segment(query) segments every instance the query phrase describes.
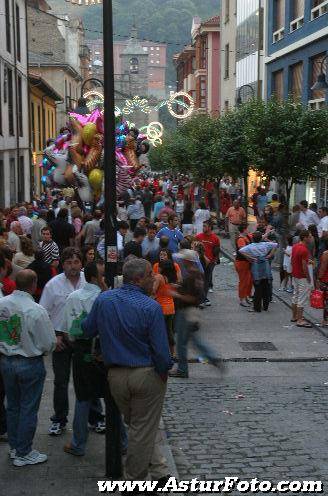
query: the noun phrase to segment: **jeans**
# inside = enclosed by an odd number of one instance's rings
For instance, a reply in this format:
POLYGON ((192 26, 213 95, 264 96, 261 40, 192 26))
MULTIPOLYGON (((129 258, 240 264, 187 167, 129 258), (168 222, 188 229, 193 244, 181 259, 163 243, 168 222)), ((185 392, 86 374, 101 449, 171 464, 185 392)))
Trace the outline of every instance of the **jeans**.
MULTIPOLYGON (((53 352, 52 357, 54 376, 54 394, 53 401, 55 414, 51 417, 51 421, 55 422, 59 422, 62 426, 66 426, 69 409, 68 388, 69 384, 72 359, 72 348, 68 348, 63 351, 53 352)), ((91 401, 91 408, 89 417, 89 421, 92 425, 104 419, 104 415, 102 413, 102 406, 99 399, 91 401)))
MULTIPOLYGON (((74 450, 78 453, 82 455, 86 452, 85 451, 88 435, 88 419, 90 416, 91 411, 92 413, 91 407, 94 400, 82 401, 76 400, 73 424, 73 435, 72 439, 71 444, 74 450)), ((126 428, 121 418, 120 432, 121 438, 121 442, 122 450, 127 450, 128 441, 126 428)))
POLYGON ((0 364, 7 397, 7 428, 9 445, 11 449, 16 449, 17 456, 26 456, 32 449, 32 445, 37 425, 37 416, 40 404, 46 372, 43 361, 43 357, 29 358, 14 356, 10 357, 2 356, 0 364))
POLYGON ((205 270, 205 275, 204 273, 205 278, 205 282, 204 287, 205 298, 207 298, 208 292, 210 288, 213 288, 213 272, 215 267, 215 263, 214 262, 210 262, 207 266, 205 270))
POLYGON ((255 290, 253 304, 254 302, 254 310, 257 312, 261 312, 262 306, 262 300, 263 302, 263 308, 265 311, 268 310, 270 299, 270 287, 269 280, 267 279, 263 279, 258 281, 254 281, 254 286, 255 290))
POLYGON ((217 359, 212 350, 203 342, 201 340, 199 336, 199 331, 195 331, 197 323, 189 320, 187 314, 189 309, 181 309, 176 312, 175 327, 177 334, 177 343, 178 365, 178 371, 184 374, 188 374, 188 358, 187 354, 188 342, 192 341, 193 345, 198 349, 202 356, 212 361, 216 361, 217 359))
POLYGON ((0 371, 0 435, 4 435, 7 431, 6 416, 6 411, 4 403, 5 397, 5 392, 3 380, 2 376, 0 371))

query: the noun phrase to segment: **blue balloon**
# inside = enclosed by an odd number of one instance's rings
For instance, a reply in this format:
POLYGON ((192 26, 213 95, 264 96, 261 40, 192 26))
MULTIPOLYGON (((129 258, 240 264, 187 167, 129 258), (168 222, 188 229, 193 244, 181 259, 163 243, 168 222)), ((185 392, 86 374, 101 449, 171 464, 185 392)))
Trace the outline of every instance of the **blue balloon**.
POLYGON ((42 176, 41 180, 42 184, 46 185, 47 183, 47 177, 46 176, 42 176))
POLYGON ((46 167, 48 164, 48 159, 45 157, 42 162, 44 167, 46 167))

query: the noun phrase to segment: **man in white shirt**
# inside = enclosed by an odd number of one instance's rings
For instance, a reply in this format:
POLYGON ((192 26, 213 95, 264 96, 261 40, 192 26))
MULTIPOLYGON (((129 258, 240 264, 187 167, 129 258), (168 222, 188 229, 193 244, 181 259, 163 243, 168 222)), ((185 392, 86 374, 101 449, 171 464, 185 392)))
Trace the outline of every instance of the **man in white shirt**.
POLYGON ((37 275, 32 271, 27 269, 19 272, 16 278, 16 290, 10 295, 0 300, 0 335, 1 371, 5 387, 7 400, 7 428, 10 450, 9 454, 15 466, 33 465, 47 461, 46 455, 32 449, 33 440, 37 424, 37 415, 41 399, 46 373, 43 360, 43 355, 54 350, 56 343, 56 337, 53 326, 44 308, 34 302, 33 295, 37 286, 37 275))
POLYGON ((68 387, 70 376, 72 353, 72 349, 66 334, 63 330, 63 310, 69 295, 74 291, 83 287, 85 283, 85 278, 82 270, 82 257, 80 251, 72 247, 68 247, 62 252, 61 260, 64 272, 56 276, 47 283, 44 289, 39 303, 46 309, 56 332, 57 340, 57 345, 52 357, 53 368, 54 372, 54 414, 51 418, 52 424, 49 430, 49 435, 60 435, 65 427, 67 422, 67 417, 69 409, 68 396, 68 387))
POLYGON ((328 208, 326 207, 321 207, 319 210, 319 215, 320 221, 318 225, 317 226, 318 234, 320 239, 323 239, 328 237, 328 208))
POLYGON ((25 207, 20 207, 18 213, 18 220, 21 226, 24 235, 31 235, 33 226, 33 222, 27 215, 27 211, 25 207))
POLYGON ((8 236, 8 244, 11 250, 15 253, 17 253, 21 250, 21 246, 20 237, 23 233, 21 225, 19 221, 13 221, 10 225, 10 230, 8 236))
POLYGON ((318 215, 313 211, 308 208, 308 201, 304 200, 300 202, 300 213, 299 222, 303 227, 303 228, 307 230, 310 225, 318 225, 320 220, 319 219, 318 215))

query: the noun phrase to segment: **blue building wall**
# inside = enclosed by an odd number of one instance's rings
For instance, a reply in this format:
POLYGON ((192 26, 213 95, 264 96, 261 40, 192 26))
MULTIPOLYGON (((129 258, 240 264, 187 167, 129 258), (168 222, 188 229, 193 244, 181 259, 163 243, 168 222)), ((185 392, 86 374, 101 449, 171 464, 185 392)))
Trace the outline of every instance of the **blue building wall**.
MULTIPOLYGON (((284 96, 286 99, 290 92, 291 82, 291 66, 299 62, 303 61, 303 77, 302 100, 305 105, 312 97, 311 86, 312 64, 311 58, 321 53, 328 53, 328 34, 326 37, 319 39, 296 50, 287 53, 281 57, 266 65, 267 71, 267 96, 270 97, 274 91, 273 84, 273 74, 277 71, 284 70, 284 96)), ((267 42, 267 55, 272 56, 282 49, 287 48, 295 42, 300 42, 305 38, 328 26, 328 13, 318 18, 311 21, 311 0, 305 0, 304 25, 296 31, 290 33, 290 23, 292 20, 292 4, 293 0, 286 0, 285 7, 285 35, 283 39, 272 44, 273 34, 275 30, 274 22, 275 16, 274 7, 276 2, 269 0, 267 16, 268 21, 267 42)), ((328 91, 326 91, 326 101, 328 105, 328 91)))

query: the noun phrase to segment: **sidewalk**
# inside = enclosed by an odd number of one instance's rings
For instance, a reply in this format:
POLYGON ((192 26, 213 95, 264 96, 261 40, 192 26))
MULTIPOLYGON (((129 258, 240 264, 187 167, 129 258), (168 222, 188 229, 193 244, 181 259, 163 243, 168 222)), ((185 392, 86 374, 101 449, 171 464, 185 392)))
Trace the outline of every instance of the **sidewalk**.
MULTIPOLYGON (((8 443, 0 443, 0 495, 10 494, 10 496, 90 496, 98 494, 97 480, 106 480, 105 473, 105 436, 91 432, 88 439, 87 452, 85 456, 76 458, 63 452, 63 446, 70 441, 72 433, 71 427, 75 398, 72 381, 69 388, 70 398, 70 414, 66 432, 61 437, 52 437, 47 434, 49 426, 49 418, 52 412, 53 376, 50 357, 46 358, 47 375, 39 415, 38 427, 33 447, 48 455, 48 461, 44 464, 33 466, 17 468, 13 466, 8 457, 8 443)), ((173 476, 177 476, 176 468, 166 436, 163 423, 161 423, 161 433, 163 441, 163 450, 169 465, 170 472, 173 476)))
MULTIPOLYGON (((317 310, 312 308, 308 302, 305 308, 304 316, 325 336, 328 337, 328 328, 321 327, 322 315, 322 310, 317 310)), ((292 294, 288 293, 284 291, 278 291, 280 284, 279 274, 277 268, 273 266, 273 289, 275 297, 277 298, 289 307, 291 307, 292 301, 292 294)), ((221 237, 221 245, 222 253, 226 256, 231 260, 234 261, 233 250, 229 239, 225 239, 221 237)))

